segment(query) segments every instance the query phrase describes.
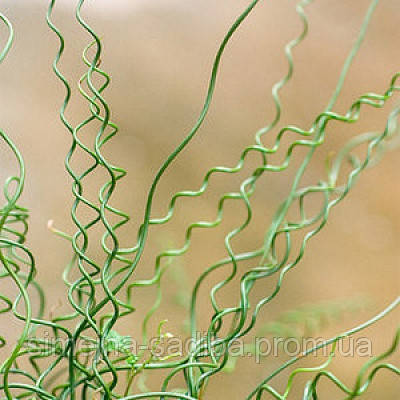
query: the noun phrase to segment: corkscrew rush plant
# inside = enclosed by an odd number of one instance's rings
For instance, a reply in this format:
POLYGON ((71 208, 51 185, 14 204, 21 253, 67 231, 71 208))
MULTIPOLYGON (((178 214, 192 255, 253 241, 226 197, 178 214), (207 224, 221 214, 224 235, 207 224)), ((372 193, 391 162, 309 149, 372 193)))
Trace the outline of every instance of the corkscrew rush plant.
MULTIPOLYGON (((276 112, 272 121, 256 132, 254 142, 243 150, 235 167, 215 166, 207 172, 198 190, 180 191, 171 197, 166 215, 155 217, 152 212, 156 189, 165 172, 199 131, 211 106, 219 68, 226 47, 250 13, 255 12, 259 0, 253 0, 234 22, 219 46, 212 69, 204 105, 194 126, 162 164, 150 186, 143 219, 132 247, 121 247, 118 230, 129 221, 129 215, 112 205, 113 194, 126 172, 105 157, 103 147, 118 134, 118 126, 112 122, 110 108, 103 95, 110 82, 110 76, 101 69, 102 41, 82 15, 85 0, 77 1, 75 16, 80 28, 88 34, 88 44, 83 50, 83 62, 87 70, 78 82, 79 93, 88 105, 88 116, 75 126, 65 117, 73 89, 59 66, 66 45, 62 33, 53 22, 56 0, 50 0, 47 16, 48 26, 58 40, 59 46, 53 65, 54 73, 66 90, 60 113, 61 121, 71 137, 71 147, 65 159, 65 167, 72 181, 73 202, 70 213, 77 231, 71 236, 50 226, 53 231, 72 244, 72 257, 65 269, 63 277, 72 311, 66 315, 52 312, 50 318, 45 318, 45 293, 35 278, 36 272, 34 257, 25 244, 28 230, 28 210, 19 205, 25 177, 24 161, 15 144, 6 133, 0 130, 3 146, 14 154, 19 168, 18 173, 3 182, 5 202, 0 214, 0 280, 15 287, 18 293, 12 298, 0 293, 0 312, 23 322, 23 330, 14 345, 0 335, 0 347, 13 345, 7 358, 0 361, 0 390, 4 399, 151 399, 203 399, 207 397, 207 382, 217 374, 223 374, 230 357, 229 350, 235 341, 253 334, 260 311, 281 292, 287 273, 299 265, 306 251, 308 242, 326 225, 332 209, 348 195, 361 173, 381 159, 385 152, 396 145, 400 105, 394 105, 381 132, 369 132, 353 136, 326 166, 328 176, 313 184, 301 186, 302 179, 317 149, 324 145, 328 125, 332 121, 348 126, 358 121, 362 109, 381 108, 398 93, 400 72, 393 75, 383 93, 368 93, 358 97, 342 115, 333 111, 352 62, 361 46, 378 1, 371 1, 357 38, 344 65, 335 90, 326 108, 315 117, 310 129, 290 125, 279 129, 271 147, 263 144, 264 138, 278 126, 281 118, 280 92, 295 73, 292 52, 306 37, 308 30, 306 8, 313 0, 301 0, 295 6, 302 25, 301 33, 284 47, 289 69, 271 90, 276 112), (246 211, 245 219, 225 236, 226 257, 202 271, 192 290, 189 310, 191 346, 187 355, 177 354, 160 357, 149 342, 149 322, 160 305, 163 279, 168 268, 173 268, 173 260, 184 255, 191 247, 193 230, 212 229, 220 225, 224 218, 224 206, 229 199, 242 204, 246 211), (242 172, 249 154, 260 154, 260 161, 242 182, 237 191, 224 194, 218 201, 216 219, 208 221, 200 220, 187 226, 183 246, 165 250, 156 255, 154 273, 147 279, 138 279, 136 271, 140 266, 150 227, 166 224, 174 217, 176 203, 202 196, 208 189, 212 174, 228 176, 242 172), (253 217, 251 198, 261 177, 270 172, 278 173, 287 170, 297 147, 307 151, 293 178, 288 196, 278 207, 266 230, 263 246, 240 253, 234 251, 232 243, 249 225, 253 217), (143 342, 148 348, 135 353, 123 345, 126 338, 116 331, 116 322, 134 313, 141 301, 136 290, 157 289, 157 298, 142 322, 143 342), (213 311, 206 334, 198 335, 199 290, 215 271, 223 271, 225 277, 211 288, 208 298, 213 311), (229 307, 220 305, 217 294, 231 282, 239 278, 239 303, 229 307), (166 373, 158 391, 138 390, 135 384, 156 369, 166 373), (108 176, 95 199, 90 199, 85 190, 86 181, 99 169, 108 176), (275 278, 276 287, 252 305, 249 299, 255 282, 275 278), (316 195, 322 198, 320 209, 312 215, 306 212, 306 199, 316 195), (74 169, 74 158, 83 155, 88 159, 88 166, 82 172, 74 169), (177 390, 172 387, 177 376, 182 376, 186 387, 177 390), (94 255, 88 250, 99 240, 103 255, 94 255), (273 154, 285 150, 282 163, 272 163, 273 154), (295 234, 301 236, 301 244, 297 252, 292 240, 295 234), (85 136, 90 130, 97 132, 91 145, 85 136), (287 135, 295 136, 286 149, 281 148, 287 135), (253 265, 243 270, 237 266, 246 261, 253 265), (300 217, 296 220, 290 216, 295 207, 300 217), (366 149, 364 157, 357 156, 357 149, 366 149), (100 240, 95 233, 100 227, 103 233, 100 240), (51 341, 43 333, 51 331, 51 341), (285 246, 278 245, 282 238, 285 246)), ((390 349, 364 363, 352 388, 328 370, 338 342, 376 323, 400 304, 399 296, 381 312, 360 325, 339 334, 289 360, 270 374, 252 390, 246 399, 287 399, 298 373, 307 373, 310 377, 304 389, 303 399, 318 399, 318 383, 326 378, 349 399, 357 398, 366 391, 377 374, 386 373, 400 375, 400 368, 384 360, 399 347, 400 329, 396 332, 390 349), (282 395, 272 385, 270 380, 295 363, 324 347, 330 347, 331 354, 323 364, 312 368, 300 367, 292 371, 282 395)), ((8 38, 0 54, 1 64, 11 48, 14 34, 12 23, 1 13, 0 19, 8 30, 8 38)), ((156 346, 168 337, 162 320, 158 325, 156 346)))

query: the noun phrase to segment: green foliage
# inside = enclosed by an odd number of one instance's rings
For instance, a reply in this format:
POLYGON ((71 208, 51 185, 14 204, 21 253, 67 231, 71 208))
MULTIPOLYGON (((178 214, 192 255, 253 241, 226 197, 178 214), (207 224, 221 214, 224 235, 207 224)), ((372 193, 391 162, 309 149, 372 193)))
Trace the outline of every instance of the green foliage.
MULTIPOLYGON (((336 323, 343 318, 345 314, 358 312, 365 308, 369 303, 365 298, 357 298, 353 299, 320 302, 315 304, 306 304, 294 309, 284 312, 275 319, 263 324, 256 334, 258 338, 266 338, 270 337, 279 338, 291 338, 299 340, 306 337, 312 337, 320 333, 325 328, 332 324, 336 323)), ((231 356, 224 368, 224 372, 232 372, 236 369, 237 357, 231 356)), ((244 345, 244 354, 252 354, 256 356, 259 349, 255 343, 249 343, 244 345)), ((277 342, 278 347, 282 347, 283 342, 277 342)), ((258 357, 267 355, 269 354, 259 354, 258 357)))
MULTIPOLYGON (((88 104, 87 117, 74 127, 65 114, 73 91, 58 66, 65 47, 64 37, 52 21, 56 0, 51 0, 46 21, 60 43, 52 68, 66 91, 59 117, 73 141, 64 163, 72 181, 73 202, 70 215, 77 231, 71 236, 48 226, 57 234, 68 240, 72 246, 72 255, 63 275, 67 298, 72 310, 68 315, 52 310, 50 318, 45 318, 45 294, 35 279, 36 269, 34 257, 25 244, 28 227, 28 211, 19 204, 25 177, 24 161, 16 146, 6 133, 0 131, 3 145, 15 155, 19 168, 18 173, 4 181, 5 204, 0 211, 0 279, 13 283, 18 290, 15 298, 0 294, 0 313, 13 316, 24 323, 21 335, 12 346, 8 357, 0 363, 0 390, 7 400, 33 398, 48 400, 80 399, 205 399, 208 382, 215 376, 234 369, 228 351, 236 341, 254 336, 254 328, 261 309, 279 294, 286 274, 301 262, 309 241, 326 225, 332 209, 344 199, 354 186, 360 174, 375 163, 397 142, 399 106, 393 108, 382 131, 354 136, 336 156, 326 160, 326 177, 313 184, 301 187, 301 181, 317 149, 324 144, 327 127, 333 120, 345 126, 358 121, 362 109, 381 108, 399 91, 399 72, 393 75, 383 93, 368 93, 357 98, 342 115, 333 111, 351 64, 361 45, 378 1, 372 0, 358 37, 344 65, 335 90, 327 106, 315 118, 309 130, 290 125, 279 129, 270 148, 263 143, 264 136, 278 126, 281 115, 280 92, 294 73, 292 50, 306 38, 308 26, 305 8, 312 0, 299 0, 296 10, 303 25, 301 33, 285 46, 289 70, 271 89, 276 108, 274 119, 255 134, 254 141, 244 149, 235 167, 217 166, 206 172, 199 190, 181 191, 172 196, 166 216, 153 217, 152 212, 155 191, 164 173, 198 132, 207 115, 213 96, 220 63, 226 46, 239 27, 255 9, 260 0, 253 0, 232 25, 223 39, 215 57, 204 105, 192 129, 162 164, 150 186, 142 223, 137 233, 137 242, 130 248, 121 247, 118 229, 128 222, 129 216, 111 204, 114 192, 126 172, 104 157, 103 148, 118 132, 118 128, 110 119, 110 110, 103 94, 111 79, 100 67, 102 44, 98 36, 81 15, 84 0, 79 0, 76 9, 76 20, 89 37, 89 43, 83 51, 83 62, 87 69, 79 81, 78 91, 88 104), (149 322, 161 304, 161 284, 166 271, 179 265, 175 260, 189 251, 193 230, 216 228, 224 219, 224 205, 230 199, 245 206, 246 218, 226 236, 224 243, 228 256, 203 270, 188 294, 183 272, 175 277, 177 300, 185 306, 192 343, 187 354, 176 352, 161 356, 157 350, 162 343, 174 338, 171 334, 163 332, 164 321, 160 321, 153 341, 149 339, 149 322), (226 193, 219 200, 216 220, 200 220, 187 226, 183 247, 170 246, 156 255, 154 275, 147 279, 137 279, 135 273, 140 266, 150 226, 165 224, 174 217, 176 201, 182 198, 190 199, 204 194, 208 189, 210 177, 218 173, 227 177, 242 170, 250 153, 260 155, 260 162, 241 183, 236 192, 226 193), (295 148, 303 148, 306 153, 291 182, 289 194, 278 207, 266 231, 263 246, 237 254, 230 243, 248 227, 253 217, 251 199, 260 176, 271 172, 278 173, 289 168, 295 148), (135 293, 139 289, 156 288, 157 299, 142 321, 142 349, 134 352, 128 345, 134 338, 117 333, 117 322, 134 313, 142 298, 135 293), (108 176, 95 199, 85 197, 85 181, 95 170, 103 171, 108 176), (219 304, 218 295, 236 277, 240 283, 239 301, 230 307, 219 304), (276 277, 277 286, 254 304, 250 304, 250 295, 256 281, 276 277), (208 301, 213 312, 206 332, 199 336, 197 308, 199 300, 208 301), (211 288, 208 299, 199 299, 198 294, 208 277, 221 270, 229 272, 211 288), (144 379, 154 371, 166 372, 159 391, 149 391, 144 379), (317 193, 324 199, 320 208, 313 216, 306 212, 305 199, 317 193), (104 232, 99 242, 103 253, 97 257, 89 252, 90 243, 96 239, 93 226, 104 232), (288 133, 293 137, 280 164, 270 160, 282 147, 288 133), (73 162, 77 152, 85 155, 89 163, 84 171, 74 171, 73 162), (88 144, 82 139, 83 131, 91 128, 96 133, 92 143, 88 144), (173 389, 173 383, 176 376, 182 376, 185 388, 173 389), (32 307, 30 287, 39 297, 39 307, 32 307), (300 249, 293 247, 294 234, 301 236, 300 249), (237 266, 245 260, 253 265, 244 271, 237 266), (357 148, 367 147, 364 157, 357 157, 357 148), (298 220, 291 217, 290 210, 298 208, 298 220), (92 217, 79 217, 82 209, 92 217), (277 244, 281 238, 285 244, 283 251, 277 244), (50 341, 42 332, 52 335, 50 341)), ((267 392, 277 399, 286 399, 299 372, 315 374, 305 387, 303 399, 317 399, 317 384, 322 377, 329 379, 351 399, 366 391, 377 372, 383 370, 399 375, 399 368, 383 361, 398 348, 399 332, 389 350, 367 362, 360 372, 352 389, 327 370, 338 342, 376 323, 400 303, 398 297, 380 313, 354 328, 339 334, 287 361, 260 382, 245 399, 261 399, 267 392), (325 347, 331 347, 331 356, 317 368, 298 368, 291 373, 283 395, 269 384, 273 378, 309 354, 325 347)), ((261 334, 301 337, 319 330, 324 320, 335 319, 350 308, 348 303, 302 306, 262 326, 261 334)), ((1 63, 10 49, 13 38, 12 23, 0 13, 9 34, 0 56, 1 63)), ((6 338, 0 336, 0 347, 6 346, 6 338)))
POLYGON ((281 314, 275 321, 270 321, 262 326, 258 333, 259 336, 270 335, 281 337, 290 337, 295 338, 310 337, 318 333, 330 324, 338 321, 343 318, 346 313, 354 313, 366 308, 369 303, 365 298, 356 298, 352 299, 320 302, 313 304, 306 304, 281 314))

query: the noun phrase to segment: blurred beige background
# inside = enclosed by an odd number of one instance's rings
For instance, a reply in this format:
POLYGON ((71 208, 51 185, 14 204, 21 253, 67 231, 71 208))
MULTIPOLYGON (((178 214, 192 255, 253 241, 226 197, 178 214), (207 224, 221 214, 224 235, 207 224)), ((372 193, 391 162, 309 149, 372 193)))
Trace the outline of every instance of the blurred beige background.
MULTIPOLYGON (((143 216, 145 198, 158 167, 194 124, 203 103, 213 60, 220 42, 234 20, 247 5, 247 1, 137 1, 87 1, 83 9, 84 16, 102 38, 104 46, 101 67, 113 77, 105 96, 112 109, 112 118, 120 127, 119 136, 107 145, 106 157, 129 171, 119 187, 112 203, 133 216, 129 226, 123 230, 123 245, 132 245, 143 216)), ((62 162, 71 144, 68 132, 62 127, 57 114, 64 95, 63 87, 50 70, 59 43, 45 24, 46 2, 2 1, 1 10, 13 23, 15 30, 15 45, 0 68, 0 125, 16 142, 25 158, 27 169, 27 183, 21 204, 31 210, 29 244, 36 257, 39 280, 47 290, 49 307, 62 303, 65 293, 60 277, 70 254, 69 244, 52 234, 46 227, 51 218, 57 228, 70 233, 75 231, 68 215, 71 203, 70 182, 62 162)), ((371 300, 366 310, 345 316, 318 334, 327 337, 354 326, 380 311, 399 294, 400 286, 398 237, 400 233, 399 151, 392 151, 376 166, 366 171, 346 200, 333 210, 328 225, 310 243, 303 261, 288 274, 280 294, 260 315, 260 325, 301 304, 366 296, 371 300)), ((254 133, 274 117, 271 86, 287 72, 283 46, 300 32, 301 25, 291 0, 262 1, 235 34, 224 55, 210 112, 201 130, 168 171, 157 190, 153 216, 165 215, 171 195, 177 191, 198 189, 206 171, 215 165, 234 166, 244 146, 253 144, 254 133)), ((281 93, 283 108, 281 125, 292 124, 307 128, 327 104, 346 56, 356 36, 369 1, 321 0, 306 8, 310 26, 309 38, 294 51, 295 77, 281 93)), ((355 97, 369 91, 383 92, 399 65, 399 27, 400 3, 395 0, 384 0, 378 6, 364 44, 351 69, 335 111, 344 112, 355 97)), ((178 202, 173 220, 164 227, 151 229, 149 240, 137 277, 150 277, 153 271, 155 251, 173 246, 183 246, 185 228, 194 221, 215 219, 218 199, 224 192, 238 190, 239 184, 259 161, 253 155, 238 176, 214 175, 208 192, 200 199, 185 199, 178 202)), ((254 219, 234 248, 237 252, 258 248, 276 207, 283 200, 304 151, 300 149, 287 173, 267 175, 260 179, 253 201, 254 219)), ((222 238, 245 218, 244 207, 228 201, 224 221, 215 231, 195 231, 190 251, 177 262, 192 283, 205 267, 226 256, 222 238)), ((237 371, 211 379, 205 399, 242 399, 283 360, 279 359, 266 359, 258 366, 251 360, 239 360, 237 371)), ((328 153, 336 150, 353 135, 366 131, 382 130, 388 114, 396 102, 390 101, 383 111, 366 109, 358 123, 351 126, 331 123, 324 150, 318 151, 303 183, 315 183, 324 178, 324 161, 328 153)), ((70 82, 76 82, 86 69, 80 58, 81 50, 91 40, 73 19, 73 1, 60 1, 55 10, 54 21, 66 37, 66 52, 59 66, 70 82)), ((177 284, 169 274, 164 289, 163 305, 154 317, 153 330, 160 320, 167 318, 169 331, 179 334, 186 311, 173 299, 177 284)), ((395 312, 362 334, 372 338, 376 355, 388 347, 399 322, 399 311, 395 312)), ((400 391, 399 379, 385 372, 379 376, 363 398, 396 400, 400 391)), ((121 333, 138 335, 140 319, 154 300, 154 291, 140 291, 137 314, 119 328, 121 333)), ((364 359, 348 358, 333 362, 332 370, 351 386, 364 359)), ((87 116, 88 110, 75 91, 66 116, 75 124, 87 116)), ((14 172, 13 158, 2 149, 0 162, 2 179, 14 172)), ((200 318, 205 328, 211 315, 205 290, 201 293, 200 318)), ((237 300, 238 287, 235 281, 225 292, 222 304, 231 305, 237 300)), ((20 327, 1 316, 1 334, 9 338, 20 327)), ((322 383, 322 398, 340 399, 344 396, 331 385, 322 383)), ((270 292, 275 284, 275 280, 255 286, 255 299, 270 292)), ((88 182, 88 193, 94 193, 105 177, 100 174, 88 182)), ((300 398, 304 381, 299 378, 290 398, 300 398)), ((275 380, 276 389, 283 390, 287 373, 275 380)), ((16 289, 1 280, 1 291, 12 292, 16 289)), ((85 161, 77 156, 76 168, 82 167, 85 161)), ((151 388, 158 388, 156 379, 148 381, 151 388)), ((3 44, 6 31, 1 27, 0 36, 3 44)), ((317 365, 312 358, 305 365, 317 365)))

